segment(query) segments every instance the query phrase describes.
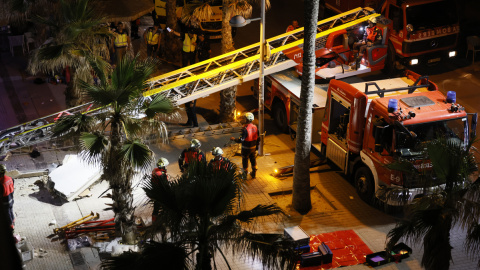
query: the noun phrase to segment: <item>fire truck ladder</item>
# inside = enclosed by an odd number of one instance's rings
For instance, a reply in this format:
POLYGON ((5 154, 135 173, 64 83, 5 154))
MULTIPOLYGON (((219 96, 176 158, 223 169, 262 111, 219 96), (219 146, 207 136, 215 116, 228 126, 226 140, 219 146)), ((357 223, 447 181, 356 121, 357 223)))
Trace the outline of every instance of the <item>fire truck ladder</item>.
MULTIPOLYGON (((144 97, 150 97, 158 94, 162 94, 169 98, 177 105, 201 98, 230 87, 258 78, 259 74, 260 54, 260 42, 252 45, 161 75, 147 80, 148 89, 143 93, 144 97)), ((72 108, 16 126, 0 132, 0 155, 4 155, 9 151, 47 141, 52 138, 52 127, 57 119, 63 115, 69 115, 78 113, 89 114, 96 113, 101 108, 95 108, 91 102, 72 108)), ((296 66, 303 56, 293 56, 293 60, 287 56, 288 52, 303 47, 304 28, 300 28, 274 37, 267 40, 267 51, 264 61, 264 74, 267 75, 296 66)), ((350 29, 366 21, 370 18, 380 16, 369 8, 358 8, 318 22, 316 40, 316 50, 324 48, 327 38, 330 33, 344 29, 350 29)))

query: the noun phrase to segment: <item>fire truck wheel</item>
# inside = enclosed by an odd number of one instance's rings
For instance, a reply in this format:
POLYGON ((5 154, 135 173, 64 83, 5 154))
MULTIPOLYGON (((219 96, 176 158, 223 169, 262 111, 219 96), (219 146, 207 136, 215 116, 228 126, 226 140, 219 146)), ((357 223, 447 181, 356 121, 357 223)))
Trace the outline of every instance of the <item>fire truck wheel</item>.
POLYGON ((385 65, 383 69, 382 70, 383 73, 387 75, 394 75, 394 74, 396 70, 396 56, 394 48, 392 44, 390 42, 388 46, 387 56, 385 61, 385 65))
POLYGON ((275 104, 272 111, 273 111, 273 116, 276 126, 283 132, 287 132, 288 128, 287 118, 285 106, 284 108, 283 103, 280 102, 275 104))
POLYGON ((358 194, 361 198, 363 200, 366 202, 371 202, 373 198, 374 192, 374 186, 373 177, 370 171, 367 167, 361 167, 356 171, 355 176, 354 182, 356 190, 358 194))

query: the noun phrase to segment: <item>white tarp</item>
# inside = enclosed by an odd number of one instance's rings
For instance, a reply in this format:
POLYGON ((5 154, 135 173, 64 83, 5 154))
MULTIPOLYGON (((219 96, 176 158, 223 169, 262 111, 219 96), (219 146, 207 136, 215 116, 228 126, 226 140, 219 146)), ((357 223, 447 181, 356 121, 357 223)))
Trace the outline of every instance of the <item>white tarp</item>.
POLYGON ((50 181, 54 183, 53 187, 58 194, 70 201, 71 201, 100 178, 101 174, 101 168, 88 163, 80 158, 76 155, 66 155, 63 161, 63 165, 52 171, 49 175, 50 181))

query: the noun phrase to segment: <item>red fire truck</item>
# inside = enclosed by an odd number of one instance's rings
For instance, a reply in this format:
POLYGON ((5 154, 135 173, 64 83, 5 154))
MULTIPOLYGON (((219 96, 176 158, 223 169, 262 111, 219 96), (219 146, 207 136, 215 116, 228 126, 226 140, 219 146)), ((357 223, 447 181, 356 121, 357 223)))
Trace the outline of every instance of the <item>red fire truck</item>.
MULTIPOLYGON (((405 77, 367 82, 354 82, 359 78, 349 78, 350 82, 331 80, 328 86, 315 85, 312 127, 312 150, 320 154, 336 165, 348 176, 352 176, 356 190, 362 199, 369 201, 375 196, 390 205, 398 205, 401 201, 388 198, 402 198, 407 201, 422 195, 425 189, 422 183, 410 178, 398 171, 388 169, 384 166, 401 158, 413 162, 415 166, 425 168, 431 167, 429 160, 422 160, 421 152, 418 148, 423 142, 435 139, 440 133, 459 143, 468 144, 476 127, 476 113, 468 117, 464 108, 456 103, 455 92, 449 92, 446 98, 438 89, 437 85, 422 76, 407 70, 405 77)), ((294 70, 288 70, 265 77, 265 106, 271 110, 276 123, 282 129, 291 128, 295 133, 297 115, 299 110, 301 81, 294 70)))
POLYGON ((455 49, 459 33, 459 22, 457 14, 455 1, 451 0, 348 0, 324 0, 325 6, 329 9, 339 13, 358 7, 369 7, 380 10, 382 15, 392 22, 388 26, 389 37, 388 38, 388 52, 385 67, 390 71, 395 67, 394 63, 398 62, 404 65, 429 64, 435 63, 447 58, 454 57, 456 53, 455 49))

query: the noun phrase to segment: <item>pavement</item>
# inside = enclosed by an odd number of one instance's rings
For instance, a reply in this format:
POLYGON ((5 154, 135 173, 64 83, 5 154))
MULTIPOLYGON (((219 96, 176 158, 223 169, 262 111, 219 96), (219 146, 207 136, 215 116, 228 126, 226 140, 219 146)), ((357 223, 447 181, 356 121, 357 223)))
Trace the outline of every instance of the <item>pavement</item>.
MULTIPOLYGON (((249 180, 245 192, 245 209, 258 205, 276 202, 283 205, 289 216, 281 222, 265 218, 256 229, 260 232, 283 233, 283 228, 299 225, 310 235, 343 230, 354 230, 373 252, 384 251, 386 236, 389 230, 393 228, 398 217, 385 214, 379 207, 368 205, 358 197, 352 184, 339 172, 326 165, 311 169, 312 196, 317 198, 312 210, 306 215, 299 215, 290 208, 288 192, 292 189, 293 176, 276 178, 271 175, 273 169, 294 164, 294 143, 287 134, 277 132, 270 117, 266 115, 265 125, 268 133, 265 139, 265 156, 257 158, 259 168, 256 179, 249 180)), ((29 241, 35 249, 35 257, 24 265, 26 269, 50 270, 61 269, 99 269, 100 257, 96 248, 83 248, 73 251, 68 251, 64 239, 51 236, 54 228, 65 225, 86 215, 92 211, 100 214, 101 219, 113 218, 113 212, 103 210, 112 200, 98 197, 109 187, 105 182, 96 183, 85 193, 86 197, 69 202, 63 200, 49 193, 43 185, 45 178, 42 174, 47 170, 51 171, 61 164, 65 155, 75 153, 69 149, 42 144, 37 147, 41 155, 35 159, 29 156, 30 149, 15 152, 4 161, 9 171, 17 170, 14 211, 16 218, 15 232, 29 241)), ((0 52, 0 129, 40 117, 64 109, 65 105, 63 98, 64 86, 46 84, 36 85, 30 77, 22 75, 26 62, 21 52, 13 56, 6 52, 0 52)), ((164 156, 171 162, 167 169, 170 175, 174 176, 180 173, 176 161, 181 151, 194 136, 201 141, 203 150, 208 153, 207 158, 211 158, 210 150, 215 146, 222 146, 227 157, 237 164, 241 164, 240 157, 235 155, 236 147, 226 145, 231 134, 220 134, 205 136, 200 132, 175 137, 167 142, 150 145, 157 157, 164 156)), ((451 236, 454 262, 449 269, 474 269, 477 264, 464 254, 463 244, 465 232, 455 227, 451 236)), ((397 264, 392 262, 376 269, 421 269, 422 245, 412 245, 413 253, 410 257, 397 264)), ((141 181, 134 181, 134 204, 136 208, 136 215, 148 220, 151 210, 141 186, 141 181)), ((227 254, 231 269, 263 269, 261 263, 244 256, 227 254)), ((248 110, 255 107, 256 103, 249 95, 247 83, 240 87, 237 101, 239 110, 248 110)), ((216 110, 211 102, 218 98, 213 95, 198 101, 197 107, 216 110)), ((173 130, 183 129, 177 124, 185 121, 185 113, 183 110, 177 122, 167 123, 168 129, 173 130)), ((227 269, 227 265, 218 257, 216 261, 218 269, 227 269)), ((355 265, 343 269, 368 269, 366 265, 355 265)), ((199 123, 202 128, 209 124, 199 114, 199 123)))

